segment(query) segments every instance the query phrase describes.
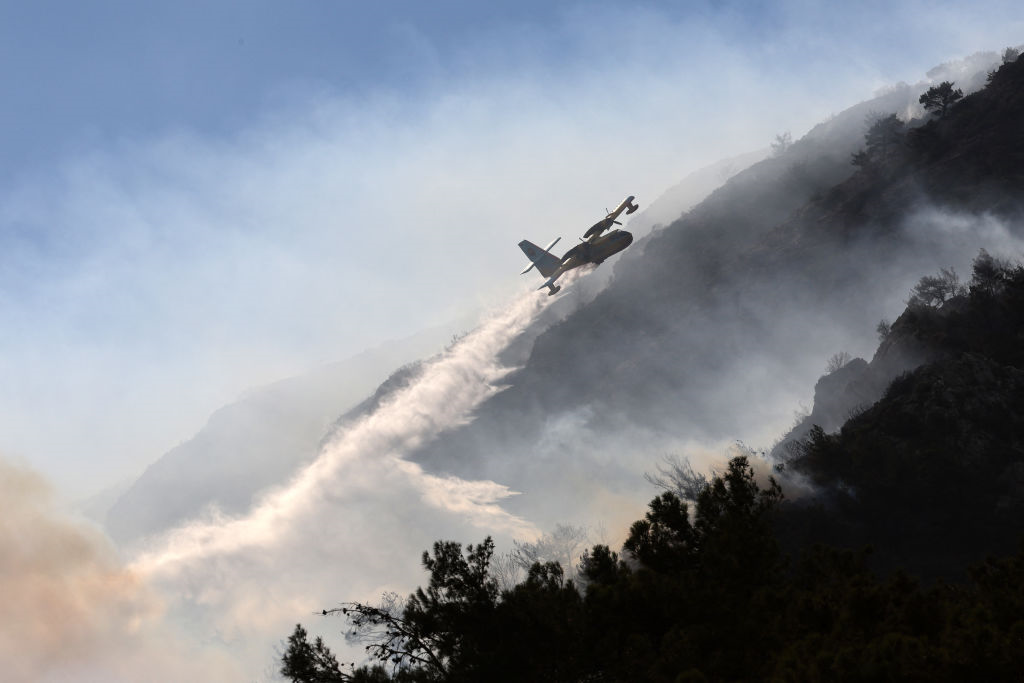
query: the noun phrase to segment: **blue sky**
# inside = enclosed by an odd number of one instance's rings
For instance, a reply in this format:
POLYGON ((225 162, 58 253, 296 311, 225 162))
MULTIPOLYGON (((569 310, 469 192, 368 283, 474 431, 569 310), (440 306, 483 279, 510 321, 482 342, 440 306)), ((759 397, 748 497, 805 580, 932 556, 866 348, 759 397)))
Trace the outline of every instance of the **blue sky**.
POLYGON ((495 303, 526 287, 517 240, 569 238, 627 193, 647 204, 691 171, 721 158, 763 147, 780 131, 801 135, 813 124, 899 80, 916 81, 939 62, 1024 41, 1021 14, 1013 3, 615 2, 321 2, 5 2, 0 7, 0 285, 0 454, 33 463, 75 496, 135 473, 200 427, 208 414, 245 390, 495 303))
MULTIPOLYGON (((0 139, 3 177, 120 139, 154 136, 182 127, 227 137, 269 111, 284 108, 319 91, 357 98, 381 89, 395 89, 405 97, 429 94, 447 79, 481 77, 522 68, 558 70, 594 64, 596 69, 621 56, 631 56, 647 47, 629 32, 647 17, 685 27, 707 29, 703 37, 727 42, 738 51, 767 58, 765 69, 781 73, 816 60, 831 70, 839 53, 873 55, 873 68, 894 73, 916 63, 925 64, 971 44, 975 27, 1014 15, 1011 2, 974 5, 971 25, 943 24, 945 14, 958 14, 957 3, 888 3, 738 2, 636 3, 407 1, 374 3, 257 0, 230 2, 42 2, 5 4, 0 11, 0 57, 5 65, 0 81, 5 98, 0 139)), ((675 48, 683 54, 694 49, 683 41, 675 48)))

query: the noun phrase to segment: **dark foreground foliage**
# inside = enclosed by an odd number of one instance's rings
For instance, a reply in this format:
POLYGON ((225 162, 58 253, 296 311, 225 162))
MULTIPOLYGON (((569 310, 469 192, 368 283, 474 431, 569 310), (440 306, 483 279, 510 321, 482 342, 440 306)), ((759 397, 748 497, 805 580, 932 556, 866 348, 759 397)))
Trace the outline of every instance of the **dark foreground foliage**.
POLYGON ((349 638, 365 638, 378 665, 342 671, 319 641, 311 647, 301 626, 296 627, 283 659, 282 674, 294 681, 585 681, 824 680, 834 681, 897 680, 926 681, 1013 680, 1024 668, 1024 550, 1010 559, 989 561, 974 570, 965 585, 939 583, 926 589, 901 572, 883 580, 867 569, 866 553, 814 547, 792 562, 782 561, 770 522, 781 496, 775 481, 760 489, 745 457, 739 457, 700 494, 692 517, 686 503, 669 491, 654 499, 645 518, 633 524, 622 558, 605 546, 592 547, 580 564, 585 589, 564 580, 559 565, 536 563, 523 583, 501 594, 487 571, 494 546, 490 539, 464 550, 456 543, 439 543, 423 558, 431 580, 401 605, 386 602, 380 607, 352 603, 341 607, 353 628, 349 638))

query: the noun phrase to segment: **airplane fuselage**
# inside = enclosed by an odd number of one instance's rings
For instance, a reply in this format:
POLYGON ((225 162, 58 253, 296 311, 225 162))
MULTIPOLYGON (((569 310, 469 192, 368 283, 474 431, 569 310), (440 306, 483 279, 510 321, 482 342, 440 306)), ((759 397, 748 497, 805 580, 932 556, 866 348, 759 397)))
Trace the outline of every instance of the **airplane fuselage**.
POLYGON ((627 248, 633 241, 633 235, 626 231, 616 229, 602 236, 592 238, 573 247, 561 258, 561 266, 562 272, 588 263, 599 264, 611 256, 627 248))
POLYGON ((626 231, 616 229, 603 236, 595 236, 575 246, 564 254, 558 268, 545 284, 550 290, 549 294, 554 294, 559 290, 552 285, 560 276, 569 270, 588 264, 598 265, 611 256, 627 248, 633 241, 633 235, 626 231))
POLYGON ((542 250, 537 246, 525 240, 518 245, 531 261, 531 266, 522 272, 527 272, 535 266, 547 280, 540 288, 547 287, 551 296, 561 289, 553 283, 566 271, 588 264, 599 264, 611 256, 627 248, 633 241, 633 235, 626 231, 612 228, 621 214, 632 214, 639 208, 634 202, 634 196, 629 196, 603 218, 586 231, 581 242, 569 250, 558 260, 548 251, 558 239, 542 250))

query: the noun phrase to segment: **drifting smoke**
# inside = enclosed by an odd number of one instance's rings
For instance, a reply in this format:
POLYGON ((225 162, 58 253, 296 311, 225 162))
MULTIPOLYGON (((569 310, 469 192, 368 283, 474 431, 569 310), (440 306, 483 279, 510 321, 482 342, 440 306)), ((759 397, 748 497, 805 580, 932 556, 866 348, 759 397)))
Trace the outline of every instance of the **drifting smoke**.
POLYGON ((475 407, 502 389, 500 382, 509 370, 500 364, 497 356, 538 317, 548 300, 542 293, 527 294, 427 365, 419 379, 339 435, 287 486, 268 495, 243 518, 212 515, 157 539, 127 567, 101 532, 64 514, 54 506, 45 483, 36 475, 0 461, 0 492, 5 512, 0 531, 0 598, 6 615, 0 627, 0 661, 5 681, 233 680, 274 677, 274 647, 297 621, 305 620, 312 610, 345 599, 375 599, 385 588, 406 591, 421 580, 413 559, 437 537, 480 538, 491 532, 509 539, 538 537, 533 524, 504 510, 499 503, 515 493, 499 483, 430 475, 402 456, 444 431, 468 422, 475 407))
POLYGON ((500 382, 510 370, 499 363, 498 355, 537 318, 549 299, 536 291, 522 297, 427 365, 419 378, 387 400, 376 411, 349 426, 322 450, 316 460, 284 487, 267 495, 245 517, 229 518, 217 514, 175 530, 154 541, 132 564, 132 569, 179 599, 169 607, 173 618, 206 627, 237 654, 265 663, 274 643, 311 612, 342 599, 375 599, 384 590, 406 591, 421 580, 413 559, 437 538, 478 539, 490 533, 504 539, 537 537, 539 531, 529 522, 504 510, 499 503, 515 493, 499 483, 431 475, 402 457, 444 431, 467 423, 478 404, 502 389, 500 382))
POLYGON ((221 655, 196 649, 163 621, 164 606, 154 591, 145 585, 138 574, 122 565, 109 542, 99 531, 61 511, 54 503, 48 485, 35 473, 0 460, 0 498, 3 502, 3 519, 0 523, 0 600, 4 615, 0 623, 0 669, 4 681, 99 681, 233 679, 241 672, 221 655))

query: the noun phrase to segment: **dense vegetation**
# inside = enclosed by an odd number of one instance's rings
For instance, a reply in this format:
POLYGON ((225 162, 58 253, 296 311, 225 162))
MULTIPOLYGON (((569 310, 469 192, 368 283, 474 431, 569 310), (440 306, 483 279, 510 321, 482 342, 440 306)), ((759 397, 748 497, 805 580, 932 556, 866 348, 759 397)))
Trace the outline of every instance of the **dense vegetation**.
POLYGON ((922 277, 905 313, 891 326, 881 348, 912 344, 930 361, 897 377, 876 403, 855 413, 835 434, 814 426, 785 467, 806 476, 817 492, 787 507, 779 530, 787 547, 798 548, 817 541, 853 547, 871 543, 877 551, 873 566, 885 570, 904 568, 925 579, 962 577, 967 565, 988 553, 1011 553, 1024 532, 1024 285, 1024 270, 1001 263, 983 251, 975 262, 970 286, 953 287, 948 298, 926 296, 943 277, 922 277))
POLYGON ((738 457, 700 493, 692 521, 686 503, 669 491, 654 499, 644 520, 634 523, 625 547, 628 563, 605 546, 597 545, 581 561, 582 588, 564 580, 560 565, 536 563, 522 584, 500 594, 488 568, 494 545, 489 538, 463 552, 458 543, 438 543, 422 558, 431 580, 403 605, 387 601, 380 606, 348 604, 340 608, 353 626, 349 638, 367 640, 369 653, 381 663, 352 670, 341 667, 319 639, 311 646, 302 627, 297 626, 283 659, 282 674, 294 681, 503 681, 914 680, 927 681, 1012 680, 1024 667, 1024 554, 978 566, 964 585, 937 584, 926 589, 902 572, 881 580, 866 567, 865 553, 813 547, 789 563, 780 552, 769 523, 781 495, 775 482, 760 490, 745 457, 738 457))
MULTIPOLYGON (((634 523, 620 553, 600 544, 583 554, 575 581, 556 563, 535 562, 524 581, 502 590, 493 572, 494 545, 489 537, 476 546, 440 541, 422 559, 430 581, 407 599, 387 595, 380 605, 348 603, 335 610, 349 622, 348 639, 365 645, 374 665, 341 666, 327 647, 296 627, 282 659, 282 674, 294 681, 657 681, 743 680, 914 681, 1019 680, 1024 667, 1024 462, 1024 270, 980 252, 969 283, 961 284, 952 269, 920 279, 901 318, 878 326, 882 340, 874 361, 840 362, 832 370, 851 386, 868 382, 899 349, 919 359, 833 432, 809 425, 778 463, 777 475, 812 491, 786 500, 774 478, 758 483, 747 457, 734 458, 726 471, 700 487, 666 491, 652 500, 645 518, 634 523)), ((819 195, 741 261, 765 270, 775 261, 812 256, 815 249, 836 249, 867 216, 881 233, 899 222, 898 206, 924 190, 966 208, 990 208, 1018 221, 1023 126, 1024 61, 1009 61, 991 76, 988 89, 962 99, 951 85, 933 92, 934 116, 909 128, 894 117, 880 117, 855 157, 855 175, 819 195), (808 226, 821 224, 832 232, 810 241, 808 226)), ((707 273, 674 265, 664 279, 706 281, 707 273)), ((812 266, 794 277, 809 284, 834 276, 812 266)), ((715 197, 691 217, 690 236, 701 228, 702 215, 716 210, 715 197)), ((705 267, 726 268, 727 260, 703 258, 705 267)), ((657 332, 657 322, 634 321, 638 327, 657 332)))

